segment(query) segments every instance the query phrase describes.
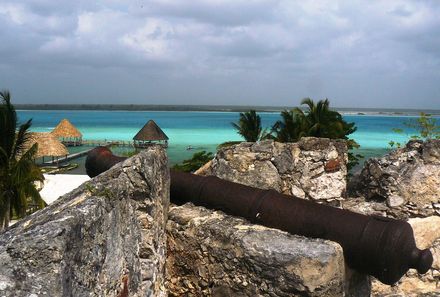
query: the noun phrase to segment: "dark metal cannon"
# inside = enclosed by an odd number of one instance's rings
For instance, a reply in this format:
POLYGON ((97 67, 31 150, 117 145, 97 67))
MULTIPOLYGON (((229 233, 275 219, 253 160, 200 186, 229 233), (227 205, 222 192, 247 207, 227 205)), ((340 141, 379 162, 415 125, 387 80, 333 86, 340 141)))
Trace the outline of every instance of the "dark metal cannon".
MULTIPOLYGON (((420 273, 426 273, 432 265, 433 259, 430 250, 419 250, 416 246, 412 228, 407 222, 378 216, 368 216, 312 202, 307 200, 281 194, 273 190, 262 190, 223 180, 213 176, 204 177, 186 173, 171 171, 171 202, 178 204, 189 202, 212 209, 221 210, 228 214, 243 217, 252 222, 286 231, 290 233, 315 238, 322 238, 337 242, 343 247, 345 260, 349 267, 374 276, 382 282, 390 285, 396 282, 411 268, 415 268, 420 273)), ((87 172, 98 173, 97 169, 103 170, 122 160, 109 156, 107 151, 101 158, 96 156, 104 152, 101 148, 100 152, 93 152, 86 162, 87 172)))
POLYGON ((99 146, 88 152, 85 164, 86 172, 89 177, 94 177, 107 170, 117 163, 118 163, 126 159, 126 157, 122 157, 114 155, 108 147, 99 146))

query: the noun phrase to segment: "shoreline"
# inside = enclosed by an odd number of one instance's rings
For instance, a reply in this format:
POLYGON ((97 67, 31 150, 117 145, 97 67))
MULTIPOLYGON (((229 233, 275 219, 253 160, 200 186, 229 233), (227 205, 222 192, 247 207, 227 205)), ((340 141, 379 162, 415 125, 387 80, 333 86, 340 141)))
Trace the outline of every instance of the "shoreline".
MULTIPOLYGON (((93 112, 100 111, 120 111, 143 112, 147 111, 152 112, 244 112, 254 108, 257 112, 272 113, 277 113, 283 110, 294 108, 286 106, 240 106, 218 105, 163 105, 107 104, 15 104, 17 111, 89 111, 93 112)), ((337 111, 344 115, 356 115, 360 116, 364 115, 369 116, 377 115, 382 116, 416 116, 423 112, 436 116, 440 116, 440 110, 418 109, 371 108, 352 108, 336 107, 332 109, 337 111)))

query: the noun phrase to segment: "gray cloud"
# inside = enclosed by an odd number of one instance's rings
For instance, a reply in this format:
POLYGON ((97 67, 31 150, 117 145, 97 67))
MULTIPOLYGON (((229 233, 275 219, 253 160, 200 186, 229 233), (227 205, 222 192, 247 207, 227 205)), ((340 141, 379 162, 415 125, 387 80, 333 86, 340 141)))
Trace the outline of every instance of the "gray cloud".
POLYGON ((166 0, 106 1, 57 1, 41 0, 13 1, 5 0, 0 3, 0 87, 11 89, 16 102, 117 103, 296 105, 304 97, 322 98, 327 96, 335 106, 362 107, 405 107, 440 108, 440 7, 437 1, 350 1, 226 0, 204 0, 188 1, 166 0))

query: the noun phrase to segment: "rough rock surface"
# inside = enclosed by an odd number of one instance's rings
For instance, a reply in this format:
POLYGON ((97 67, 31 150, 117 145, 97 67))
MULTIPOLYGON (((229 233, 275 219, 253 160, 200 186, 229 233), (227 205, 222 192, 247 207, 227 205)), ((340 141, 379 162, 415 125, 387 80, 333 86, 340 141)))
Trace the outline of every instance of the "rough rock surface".
POLYGON ((410 141, 405 147, 393 151, 381 158, 372 158, 367 161, 361 173, 350 182, 349 187, 350 194, 356 196, 362 196, 369 200, 381 201, 387 204, 387 215, 404 219, 411 217, 424 217, 437 214, 440 214, 440 140, 429 140, 425 142, 419 141, 410 141))
POLYGON ((159 147, 153 147, 148 150, 115 166, 111 169, 62 197, 51 205, 22 220, 0 235, 0 296, 133 296, 165 296, 164 284, 164 267, 166 247, 166 237, 165 228, 169 199, 169 176, 165 151, 159 147))
POLYGON ((182 206, 171 207, 167 226, 168 240, 167 277, 166 285, 170 296, 345 296, 370 296, 370 283, 368 277, 345 269, 342 249, 337 243, 291 235, 283 231, 250 224, 245 220, 226 215, 221 212, 186 204, 182 206))
POLYGON ((227 180, 264 189, 273 189, 285 194, 292 195, 297 197, 318 200, 329 200, 340 199, 344 194, 346 189, 347 159, 347 149, 345 141, 308 137, 302 139, 296 143, 281 143, 270 141, 262 141, 258 143, 242 143, 219 150, 210 166, 198 172, 202 175, 214 175, 227 180))

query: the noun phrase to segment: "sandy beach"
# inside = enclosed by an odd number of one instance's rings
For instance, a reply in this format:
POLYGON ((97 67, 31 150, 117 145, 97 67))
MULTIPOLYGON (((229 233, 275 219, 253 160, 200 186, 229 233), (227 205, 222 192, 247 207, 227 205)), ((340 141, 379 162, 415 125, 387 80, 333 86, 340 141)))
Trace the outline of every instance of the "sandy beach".
POLYGON ((53 175, 49 174, 45 174, 44 177, 45 177, 44 186, 40 193, 42 198, 48 205, 52 203, 56 200, 61 196, 73 190, 79 186, 86 181, 87 181, 91 178, 86 175, 81 175, 59 174, 53 175))

